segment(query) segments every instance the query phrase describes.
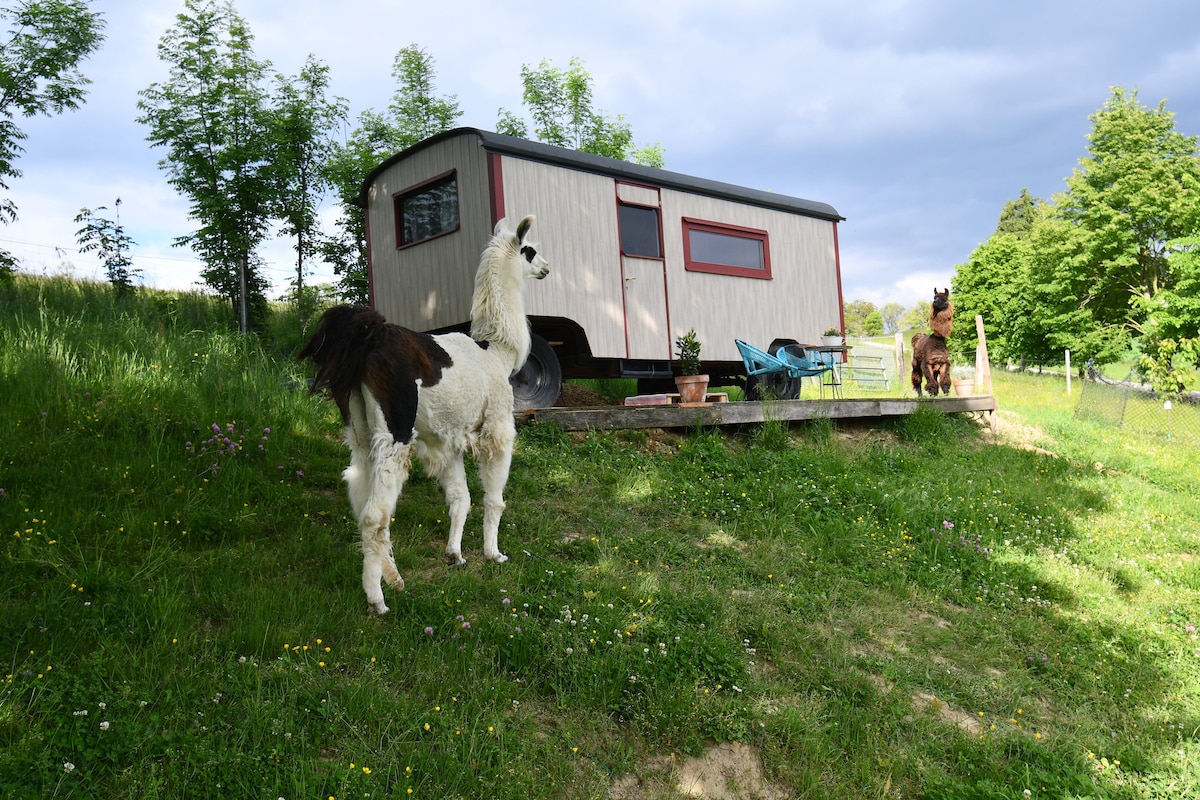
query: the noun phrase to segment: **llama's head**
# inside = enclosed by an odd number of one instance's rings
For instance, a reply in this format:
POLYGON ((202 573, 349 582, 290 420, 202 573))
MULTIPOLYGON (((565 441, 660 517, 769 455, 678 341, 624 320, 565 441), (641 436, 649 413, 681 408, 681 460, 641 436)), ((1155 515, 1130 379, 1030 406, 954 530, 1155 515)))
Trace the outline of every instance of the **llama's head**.
POLYGON ((513 252, 519 254, 519 260, 522 267, 524 278, 542 279, 549 273, 549 262, 537 251, 535 243, 527 237, 536 218, 532 215, 526 215, 518 224, 515 232, 509 230, 507 219, 503 218, 496 223, 494 232, 496 237, 504 239, 513 252))
POLYGON ((947 288, 940 291, 935 286, 934 291, 934 295, 932 303, 932 307, 935 312, 943 310, 949 305, 949 289, 947 288))

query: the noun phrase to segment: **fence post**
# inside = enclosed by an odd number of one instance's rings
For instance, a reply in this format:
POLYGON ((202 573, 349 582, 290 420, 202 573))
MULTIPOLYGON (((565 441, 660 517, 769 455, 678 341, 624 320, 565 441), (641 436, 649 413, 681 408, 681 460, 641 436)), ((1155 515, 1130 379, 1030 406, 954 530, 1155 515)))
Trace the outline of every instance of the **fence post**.
POLYGON ((901 331, 897 330, 894 335, 895 343, 895 362, 898 387, 904 385, 905 367, 905 356, 903 335, 901 331))
POLYGON ((1072 380, 1071 370, 1070 349, 1065 349, 1065 368, 1066 374, 1067 396, 1071 397, 1071 378, 1072 380))

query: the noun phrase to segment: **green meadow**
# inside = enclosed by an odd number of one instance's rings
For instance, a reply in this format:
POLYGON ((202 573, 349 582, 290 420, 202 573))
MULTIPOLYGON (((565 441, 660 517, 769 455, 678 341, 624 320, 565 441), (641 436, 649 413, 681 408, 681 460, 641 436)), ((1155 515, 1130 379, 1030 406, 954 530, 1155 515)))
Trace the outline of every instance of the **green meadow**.
POLYGON ((273 310, 269 331, 248 338, 231 331, 229 309, 203 295, 145 292, 119 303, 103 285, 21 276, 0 295, 0 797, 24 798, 996 798, 1179 798, 1200 795, 1200 460, 1193 440, 1077 419, 1062 379, 997 372, 998 428, 925 404, 916 415, 870 425, 768 423, 743 429, 566 433, 542 423, 520 429, 499 540, 508 564, 481 563, 478 508, 469 517, 461 568, 443 562, 446 511, 439 487, 415 470, 391 526, 405 592, 385 591, 391 614, 367 616, 355 528, 339 475, 348 461, 336 407, 303 389, 308 372, 292 360, 304 333, 286 309, 273 310))

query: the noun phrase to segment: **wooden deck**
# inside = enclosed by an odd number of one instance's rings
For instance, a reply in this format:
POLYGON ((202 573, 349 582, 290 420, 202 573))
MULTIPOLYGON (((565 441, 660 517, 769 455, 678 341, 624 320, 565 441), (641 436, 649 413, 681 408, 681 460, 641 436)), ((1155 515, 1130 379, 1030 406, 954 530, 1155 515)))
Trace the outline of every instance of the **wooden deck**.
POLYGON ((871 399, 787 400, 766 402, 742 401, 694 405, 603 406, 579 408, 558 407, 515 412, 517 425, 536 421, 551 422, 565 430, 663 428, 684 428, 761 423, 768 420, 797 421, 819 418, 864 420, 900 416, 913 413, 922 403, 946 413, 971 412, 987 412, 992 423, 997 406, 992 394, 915 399, 887 398, 871 399))

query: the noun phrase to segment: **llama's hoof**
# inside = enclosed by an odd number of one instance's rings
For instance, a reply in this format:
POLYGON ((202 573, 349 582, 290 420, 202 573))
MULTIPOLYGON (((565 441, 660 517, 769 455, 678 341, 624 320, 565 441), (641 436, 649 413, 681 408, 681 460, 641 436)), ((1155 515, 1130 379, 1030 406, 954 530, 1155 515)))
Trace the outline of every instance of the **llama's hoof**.
POLYGON ((394 578, 388 577, 386 579, 389 585, 394 589, 398 591, 403 591, 405 587, 405 583, 403 578, 397 574, 394 578))
POLYGON ((377 602, 369 602, 369 614, 381 616, 385 615, 389 612, 389 608, 385 605, 382 600, 377 602))
POLYGON ((459 553, 447 551, 445 555, 449 565, 454 566, 461 566, 467 563, 465 558, 459 553))
POLYGON ((508 556, 500 552, 497 552, 493 554, 485 554, 485 559, 495 563, 503 563, 509 560, 508 556))

